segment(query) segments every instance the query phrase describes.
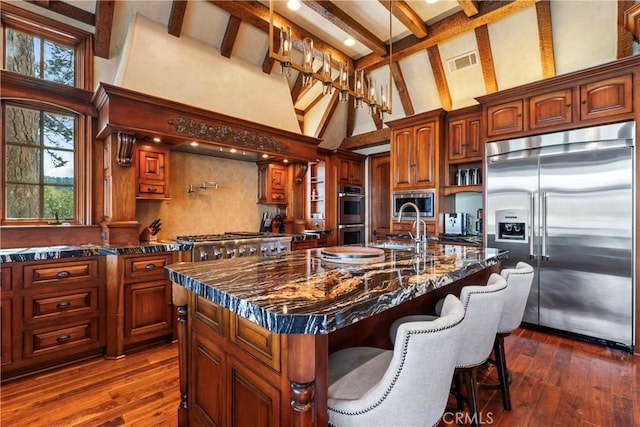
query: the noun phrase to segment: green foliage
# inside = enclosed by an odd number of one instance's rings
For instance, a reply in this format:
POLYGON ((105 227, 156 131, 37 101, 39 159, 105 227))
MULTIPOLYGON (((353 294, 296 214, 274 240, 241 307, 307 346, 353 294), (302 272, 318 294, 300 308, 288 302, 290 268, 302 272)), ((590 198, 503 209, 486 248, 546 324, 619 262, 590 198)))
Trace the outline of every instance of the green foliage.
POLYGON ((44 191, 44 212, 43 217, 52 219, 56 217, 61 220, 74 218, 74 196, 73 187, 61 187, 45 186, 44 191))

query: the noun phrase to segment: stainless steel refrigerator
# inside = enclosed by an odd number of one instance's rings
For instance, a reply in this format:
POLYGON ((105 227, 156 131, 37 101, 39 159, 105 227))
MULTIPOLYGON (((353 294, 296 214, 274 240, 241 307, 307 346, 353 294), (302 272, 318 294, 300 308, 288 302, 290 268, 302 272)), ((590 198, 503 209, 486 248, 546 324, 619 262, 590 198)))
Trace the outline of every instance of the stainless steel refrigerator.
POLYGON ((612 347, 633 351, 635 245, 634 224, 635 166, 634 162, 635 122, 608 125, 488 143, 485 148, 486 164, 484 209, 487 246, 509 250, 509 257, 502 267, 512 267, 519 261, 530 263, 536 270, 523 321, 555 332, 564 333, 612 347))

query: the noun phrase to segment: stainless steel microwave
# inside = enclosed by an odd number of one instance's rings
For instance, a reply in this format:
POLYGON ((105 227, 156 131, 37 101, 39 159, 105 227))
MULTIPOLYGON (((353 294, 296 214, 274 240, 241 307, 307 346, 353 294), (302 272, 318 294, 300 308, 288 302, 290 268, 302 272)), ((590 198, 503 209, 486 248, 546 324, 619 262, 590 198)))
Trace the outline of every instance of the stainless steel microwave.
MULTIPOLYGON (((425 189, 423 190, 416 190, 396 191, 392 192, 392 216, 393 220, 398 220, 400 210, 401 206, 408 202, 414 203, 420 209, 420 219, 433 219, 435 216, 435 190, 429 189, 425 189)), ((408 206, 403 213, 403 219, 416 219, 416 211, 408 206)))

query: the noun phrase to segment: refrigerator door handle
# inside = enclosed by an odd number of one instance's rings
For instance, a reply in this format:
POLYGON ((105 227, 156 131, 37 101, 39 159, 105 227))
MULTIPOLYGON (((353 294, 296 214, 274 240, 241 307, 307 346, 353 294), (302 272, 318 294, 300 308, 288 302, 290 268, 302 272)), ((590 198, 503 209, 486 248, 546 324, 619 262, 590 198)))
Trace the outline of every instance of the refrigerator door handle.
POLYGON ((535 202, 535 192, 530 192, 530 204, 529 227, 529 233, 528 237, 529 241, 529 258, 533 260, 536 258, 534 251, 534 247, 533 232, 534 225, 532 219, 534 214, 535 202))
POLYGON ((541 218, 542 222, 541 239, 542 239, 541 246, 542 246, 541 251, 541 260, 548 260, 549 258, 547 251, 547 201, 548 193, 544 191, 542 195, 541 206, 541 218))

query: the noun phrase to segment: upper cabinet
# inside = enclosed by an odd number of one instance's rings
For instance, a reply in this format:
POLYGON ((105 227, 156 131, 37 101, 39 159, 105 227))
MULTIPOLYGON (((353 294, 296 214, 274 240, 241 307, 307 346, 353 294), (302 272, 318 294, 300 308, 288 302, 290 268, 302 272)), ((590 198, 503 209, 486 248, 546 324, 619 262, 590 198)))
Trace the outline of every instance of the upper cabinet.
POLYGON ((361 159, 355 160, 343 157, 338 157, 338 180, 340 184, 351 185, 355 185, 359 186, 363 184, 364 180, 363 162, 361 159))
POLYGON ((135 151, 136 177, 136 199, 169 199, 169 151, 168 147, 157 145, 136 145, 135 151))
POLYGON ((287 166, 279 163, 263 162, 258 162, 258 203, 263 204, 287 205, 287 166))
POLYGON ((391 137, 391 182, 392 190, 402 190, 434 188, 438 185, 439 166, 439 145, 443 139, 443 123, 445 110, 437 110, 433 112, 421 114, 387 123, 392 128, 391 137))
POLYGON ((477 98, 483 109, 483 118, 486 122, 484 138, 490 141, 607 123, 607 122, 633 120, 633 82, 635 73, 638 79, 638 57, 630 57, 618 61, 578 72, 552 78, 477 98))
POLYGON ((446 143, 446 165, 443 186, 445 195, 465 191, 482 192, 481 172, 484 152, 482 138, 482 110, 480 105, 469 107, 449 112, 447 116, 446 143))

